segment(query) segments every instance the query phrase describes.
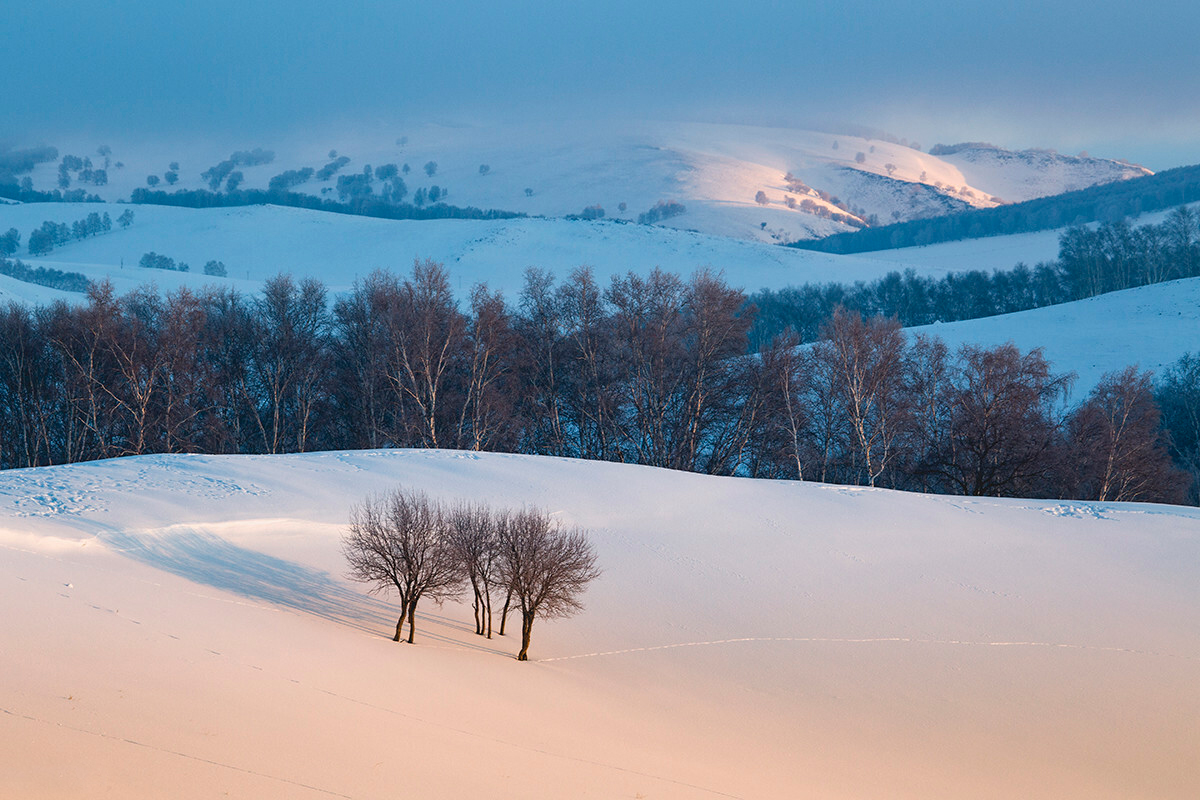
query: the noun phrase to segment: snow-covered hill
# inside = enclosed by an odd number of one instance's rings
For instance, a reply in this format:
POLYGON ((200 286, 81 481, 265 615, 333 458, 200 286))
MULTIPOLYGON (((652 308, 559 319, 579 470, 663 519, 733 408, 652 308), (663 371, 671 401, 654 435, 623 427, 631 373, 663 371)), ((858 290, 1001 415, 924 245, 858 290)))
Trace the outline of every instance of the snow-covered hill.
MULTIPOLYGON (((23 234, 21 259, 33 264, 82 273, 93 280, 108 279, 122 292, 151 281, 163 289, 224 281, 254 292, 264 280, 280 272, 321 279, 335 292, 349 288, 357 278, 381 268, 407 273, 415 258, 431 258, 445 263, 463 294, 479 280, 513 295, 522 287, 524 270, 532 265, 564 276, 579 266, 590 265, 605 285, 610 275, 633 271, 645 274, 656 267, 686 276, 702 266, 724 271, 729 283, 752 290, 813 282, 871 280, 896 268, 896 264, 872 259, 823 254, 669 228, 617 222, 535 218, 495 221, 395 221, 269 206, 222 209, 196 209, 108 204, 28 204, 0 207, 0 232, 15 227, 23 234), (92 213, 108 213, 113 220, 130 208, 135 218, 130 227, 80 241, 72 241, 42 257, 29 257, 25 249, 29 233, 47 220, 67 225, 92 213), (189 264, 189 274, 137 267, 142 255, 152 251, 189 264), (202 266, 212 259, 226 264, 228 279, 203 276, 202 266)), ((6 288, 15 296, 71 299, 64 294, 16 286, 0 277, 0 292, 6 288)))
POLYGON ((1136 365, 1159 375, 1184 353, 1200 353, 1200 278, 1189 278, 1116 292, 1074 302, 995 317, 911 328, 908 332, 938 335, 953 349, 965 343, 992 346, 1012 341, 1023 351, 1040 348, 1058 371, 1077 373, 1071 400, 1081 401, 1105 373, 1136 365))
POLYGON ((261 457, 155 456, 0 474, 0 753, 0 796, 28 798, 384 797, 907 798, 1195 798, 1200 792, 1196 719, 1200 717, 1200 510, 1136 505, 954 498, 825 485, 715 478, 632 466, 530 457, 418 450, 261 457), (591 530, 604 573, 586 594, 586 611, 572 620, 536 623, 530 663, 515 662, 511 637, 475 637, 468 606, 422 606, 413 647, 388 641, 394 606, 347 583, 337 543, 352 502, 399 484, 502 506, 538 503, 591 530))
MULTIPOLYGON (((712 234, 776 242, 818 237, 853 229, 845 223, 873 217, 884 223, 964 208, 1045 195, 1147 173, 1145 169, 1105 159, 1061 156, 1044 151, 1009 152, 997 149, 964 149, 944 158, 905 145, 864 137, 793 129, 724 124, 635 122, 589 126, 562 123, 492 127, 422 124, 403 129, 365 128, 354 132, 335 130, 254 142, 208 139, 192 141, 108 142, 111 152, 102 157, 94 141, 58 141, 60 154, 89 158, 95 168, 108 162, 107 185, 80 184, 77 171, 70 173, 71 185, 113 201, 127 197, 152 175, 162 190, 208 188, 202 173, 239 152, 270 150, 275 156, 269 163, 231 166, 244 176, 243 188, 267 188, 271 178, 288 170, 319 169, 342 158, 347 161, 323 181, 315 176, 295 186, 294 190, 337 199, 336 178, 391 164, 410 168, 401 174, 411 199, 418 190, 437 186, 449 203, 559 217, 599 206, 608 218, 635 220, 662 200, 683 203, 687 211, 660 224, 712 234), (168 172, 176 174, 178 183, 167 186, 168 172)), ((58 163, 40 165, 31 176, 37 189, 58 187, 58 163)), ((385 181, 372 179, 373 192, 381 194, 385 181)))
POLYGON ((958 168, 969 183, 988 187, 1006 202, 1019 202, 1047 195, 1046 185, 1058 186, 1057 193, 1078 190, 1089 186, 1153 174, 1145 168, 1125 162, 1093 158, 1085 154, 1070 156, 1048 150, 1034 149, 1014 152, 988 144, 974 143, 946 148, 954 152, 942 153, 939 157, 958 168))

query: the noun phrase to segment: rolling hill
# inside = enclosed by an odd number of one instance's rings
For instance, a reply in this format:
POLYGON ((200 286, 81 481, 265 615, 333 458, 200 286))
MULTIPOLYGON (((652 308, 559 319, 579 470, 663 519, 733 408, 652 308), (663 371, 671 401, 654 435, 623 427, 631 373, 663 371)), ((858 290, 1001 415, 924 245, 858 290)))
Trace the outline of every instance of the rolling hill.
MULTIPOLYGON (((402 130, 386 130, 366 125, 356 131, 332 130, 252 142, 206 140, 109 142, 109 155, 99 156, 98 143, 78 141, 56 143, 62 154, 88 158, 97 169, 108 163, 105 185, 80 182, 78 169, 68 174, 69 184, 112 201, 126 199, 152 175, 161 188, 197 189, 209 186, 203 173, 224 161, 244 177, 241 187, 266 189, 272 178, 287 171, 341 165, 324 180, 314 176, 296 185, 293 190, 336 199, 338 178, 371 171, 373 193, 382 193, 385 181, 373 178, 373 169, 389 164, 410 169, 402 174, 410 200, 419 189, 439 188, 448 203, 555 217, 580 213, 586 208, 603 208, 606 217, 633 221, 662 201, 681 202, 687 210, 662 224, 711 234, 773 242, 815 238, 851 230, 870 217, 883 222, 928 217, 1148 174, 1145 169, 1113 160, 1040 151, 963 148, 944 158, 885 139, 793 129, 724 124, 637 122, 596 126, 559 122, 495 127, 425 124, 402 130), (169 171, 178 176, 172 187, 164 179, 169 171)), ((59 161, 40 164, 30 175, 37 190, 51 190, 60 185, 59 161)))
POLYGON ((6 473, 0 485, 0 601, 4 606, 0 704, 0 794, 16 797, 371 797, 391 795, 516 798, 600 797, 1191 798, 1198 794, 1196 719, 1199 714, 1200 511, 1185 508, 930 496, 815 484, 724 479, 605 463, 441 451, 370 451, 258 457, 154 456, 6 473), (531 663, 516 663, 511 639, 474 636, 469 607, 422 607, 414 646, 389 641, 395 607, 344 581, 338 542, 352 502, 398 484, 505 507, 536 503, 590 530, 604 571, 576 619, 535 625, 531 663))

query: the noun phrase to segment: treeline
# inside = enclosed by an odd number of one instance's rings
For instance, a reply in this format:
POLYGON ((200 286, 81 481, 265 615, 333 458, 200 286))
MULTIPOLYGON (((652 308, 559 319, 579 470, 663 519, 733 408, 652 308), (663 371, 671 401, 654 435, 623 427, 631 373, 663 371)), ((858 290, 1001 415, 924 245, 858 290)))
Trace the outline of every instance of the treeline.
MULTIPOLYGON (((87 291, 91 285, 89 279, 81 273, 58 270, 58 269, 29 265, 19 260, 0 259, 0 274, 25 282, 71 292, 82 293, 87 291)), ((4 340, 0 338, 0 345, 4 340)))
MULTIPOLYGON (((442 266, 424 261, 405 277, 377 272, 331 303, 321 283, 278 276, 251 298, 227 288, 181 289, 164 297, 147 288, 118 298, 107 285, 92 288, 86 306, 9 307, 0 318, 0 467, 22 467, 155 452, 266 453, 410 446, 518 452, 627 462, 714 474, 818 480, 938 492, 1172 501, 1184 497, 1188 477, 1170 464, 1168 440, 1184 465, 1196 433, 1161 429, 1159 403, 1197 409, 1200 376, 1179 378, 1170 398, 1156 398, 1148 377, 1133 371, 1110 378, 1069 414, 1061 411, 1067 379, 1055 374, 1039 353, 1021 354, 1011 347, 966 348, 953 355, 934 339, 909 340, 896 322, 837 310, 813 347, 799 348, 793 335, 778 337, 757 355, 745 355, 753 312, 744 295, 707 271, 685 279, 663 272, 617 276, 604 288, 583 268, 558 283, 546 272, 531 269, 515 306, 480 285, 460 309, 442 266)), ((1186 428, 1187 413, 1171 417, 1186 428)))
POLYGON ((988 209, 977 209, 946 216, 911 221, 840 234, 820 239, 795 242, 788 246, 831 253, 847 254, 923 245, 965 239, 1051 229, 1097 221, 1113 221, 1200 200, 1200 166, 1186 166, 1151 175, 1090 187, 1085 189, 988 209))
POLYGON ((5 180, 0 175, 0 198, 29 203, 39 203, 43 202, 56 203, 101 203, 105 202, 99 195, 88 193, 83 189, 40 191, 34 189, 30 178, 26 176, 18 182, 5 180))
MULTIPOLYGON (((47 255, 56 247, 63 245, 73 240, 80 241, 112 231, 113 223, 108 212, 100 213, 93 212, 69 225, 48 220, 43 222, 41 226, 30 233, 28 240, 28 248, 30 255, 47 255)), ((128 228, 133 219, 133 211, 126 209, 118 219, 121 228, 128 228)))
POLYGON ((1021 263, 1011 270, 955 272, 939 278, 918 275, 915 271, 893 272, 872 282, 811 284, 777 290, 763 289, 750 296, 759 313, 751 333, 751 345, 757 349, 788 328, 797 332, 804 341, 815 341, 823 324, 839 306, 867 316, 895 317, 906 327, 979 318, 1037 308, 1155 283, 1200 275, 1200 214, 1185 206, 1174 209, 1163 223, 1133 227, 1127 220, 1070 228, 1061 235, 1058 260, 1030 267, 1021 263))
POLYGON ((459 207, 440 203, 422 206, 395 202, 371 195, 352 198, 346 202, 339 202, 306 194, 288 191, 252 189, 234 189, 224 192, 215 192, 204 190, 179 190, 172 192, 139 188, 131 193, 131 203, 197 208, 234 207, 270 204, 336 213, 398 220, 463 219, 489 220, 525 217, 525 214, 492 209, 484 210, 473 207, 459 207))

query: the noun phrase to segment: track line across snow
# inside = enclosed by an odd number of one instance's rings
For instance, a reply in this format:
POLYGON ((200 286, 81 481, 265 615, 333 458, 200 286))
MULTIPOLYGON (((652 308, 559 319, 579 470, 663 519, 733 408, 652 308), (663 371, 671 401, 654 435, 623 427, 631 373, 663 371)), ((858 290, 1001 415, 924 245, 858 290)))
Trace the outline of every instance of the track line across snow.
POLYGON ((926 644, 957 646, 1055 648, 1123 653, 1137 655, 1178 658, 1189 660, 1200 660, 1193 657, 1118 647, 1064 643, 1024 641, 1013 642, 1001 641, 980 641, 903 637, 842 638, 835 637, 744 637, 718 640, 687 642, 536 659, 541 663, 691 647, 700 647, 729 644, 765 642, 855 644, 889 643, 926 644))

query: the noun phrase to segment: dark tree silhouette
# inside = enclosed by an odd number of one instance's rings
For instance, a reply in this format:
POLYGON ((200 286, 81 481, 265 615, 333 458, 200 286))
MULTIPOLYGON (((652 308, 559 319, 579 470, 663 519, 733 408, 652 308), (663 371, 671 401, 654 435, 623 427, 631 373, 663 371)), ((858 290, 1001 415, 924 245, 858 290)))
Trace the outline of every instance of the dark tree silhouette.
POLYGON ((1160 410, 1154 398, 1150 373, 1140 373, 1135 366, 1119 372, 1106 374, 1092 391, 1084 404, 1070 416, 1069 429, 1072 458, 1078 461, 1078 485, 1075 494, 1084 499, 1124 501, 1180 502, 1186 490, 1187 476, 1173 467, 1160 430, 1160 410))
POLYGON ((416 608, 421 599, 427 598, 439 603, 461 591, 464 576, 444 519, 445 511, 423 493, 399 488, 382 497, 369 498, 352 510, 350 527, 342 542, 343 553, 349 564, 349 578, 369 584, 372 592, 396 591, 400 600, 401 612, 392 641, 401 641, 404 620, 408 621, 408 644, 414 641, 416 608))
POLYGON ((1073 376, 1055 375, 1039 348, 1023 356, 1013 344, 988 348, 966 345, 959 351, 961 363, 945 401, 950 412, 949 428, 933 460, 933 467, 956 494, 997 496, 1036 495, 1053 491, 1053 482, 1061 453, 1059 424, 1053 414, 1058 402, 1065 393, 1073 376))
POLYGON ((508 514, 502 511, 491 511, 484 506, 467 503, 461 503, 451 507, 446 514, 447 533, 456 558, 462 567, 472 588, 476 633, 491 638, 493 633, 492 594, 498 588, 498 571, 500 551, 500 531, 508 526, 508 514))
POLYGON ((536 618, 550 618, 570 616, 583 608, 580 598, 588 583, 600 576, 596 563, 596 553, 581 528, 564 528, 558 520, 540 509, 525 509, 508 516, 508 523, 502 530, 500 572, 502 580, 510 589, 522 616, 522 641, 517 660, 527 660, 533 624, 536 618))

